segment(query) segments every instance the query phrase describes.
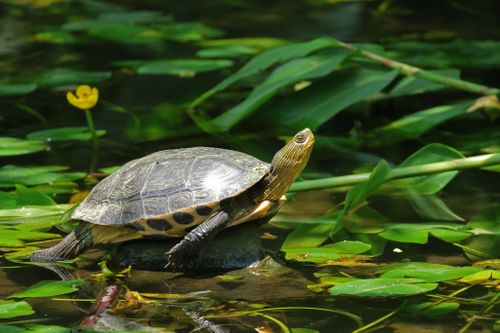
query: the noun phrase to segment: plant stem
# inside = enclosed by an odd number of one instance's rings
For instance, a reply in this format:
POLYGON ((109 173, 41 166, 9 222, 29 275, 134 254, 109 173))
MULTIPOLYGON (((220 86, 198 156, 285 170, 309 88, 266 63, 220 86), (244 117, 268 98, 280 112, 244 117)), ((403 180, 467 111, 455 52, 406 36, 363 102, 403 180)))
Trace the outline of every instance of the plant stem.
MULTIPOLYGON (((500 153, 495 154, 490 154, 474 156, 465 158, 446 161, 399 168, 392 169, 387 180, 426 175, 451 171, 474 168, 479 168, 496 165, 500 164, 500 153)), ((346 186, 351 186, 369 179, 370 173, 364 173, 362 174, 348 175, 344 176, 325 178, 294 183, 288 191, 292 192, 322 189, 346 186)))
POLYGON ((474 93, 485 95, 496 95, 500 93, 500 89, 490 87, 462 80, 452 78, 431 72, 414 66, 396 61, 365 50, 358 49, 355 45, 339 41, 338 40, 338 45, 347 49, 358 52, 363 56, 377 63, 390 68, 398 68, 402 74, 409 76, 419 75, 419 76, 429 80, 443 84, 450 87, 474 93))
POLYGON ((89 167, 89 173, 95 172, 94 171, 97 163, 97 159, 99 152, 99 147, 96 132, 92 115, 90 109, 86 109, 84 110, 88 126, 89 131, 91 135, 91 138, 93 147, 90 166, 89 167))

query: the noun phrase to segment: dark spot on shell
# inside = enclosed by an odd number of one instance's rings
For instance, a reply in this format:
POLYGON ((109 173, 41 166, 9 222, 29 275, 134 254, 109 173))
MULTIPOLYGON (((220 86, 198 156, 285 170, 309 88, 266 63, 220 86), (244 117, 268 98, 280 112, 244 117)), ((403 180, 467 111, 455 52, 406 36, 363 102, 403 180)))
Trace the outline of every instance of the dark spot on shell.
POLYGON ((147 225, 153 229, 159 231, 165 231, 171 229, 171 227, 172 227, 168 221, 160 219, 152 219, 146 221, 147 225))
POLYGON ((173 213, 173 218, 177 223, 182 224, 189 224, 193 222, 194 218, 191 214, 183 212, 175 212, 177 213, 173 213))
POLYGON ((145 229, 142 225, 138 224, 131 224, 130 226, 135 229, 139 231, 145 231, 145 229))
POLYGON ((212 212, 212 208, 209 207, 204 205, 201 205, 196 207, 196 211, 199 215, 203 216, 207 216, 211 214, 212 212))

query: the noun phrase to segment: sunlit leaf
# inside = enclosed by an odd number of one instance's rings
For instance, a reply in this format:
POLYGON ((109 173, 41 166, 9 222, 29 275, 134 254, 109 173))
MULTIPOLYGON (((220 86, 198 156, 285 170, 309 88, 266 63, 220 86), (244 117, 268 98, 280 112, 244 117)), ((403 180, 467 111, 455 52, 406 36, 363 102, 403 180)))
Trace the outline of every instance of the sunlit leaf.
POLYGON ((4 238, 2 234, 3 231, 0 228, 0 247, 22 247, 26 244, 24 242, 18 239, 10 238, 4 238))
POLYGON ((65 294, 71 293, 77 290, 79 286, 83 285, 85 281, 82 279, 76 279, 74 280, 67 280, 53 281, 47 280, 41 281, 29 287, 25 290, 21 292, 13 294, 8 298, 26 298, 47 297, 65 294))
MULTIPOLYGON (((92 137, 89 131, 88 127, 63 127, 61 128, 56 128, 37 131, 29 133, 27 136, 28 139, 44 141, 50 142, 55 141, 89 141, 92 137)), ((106 134, 106 130, 96 130, 97 138, 106 134)))
POLYGON ((29 304, 23 301, 18 302, 14 301, 0 300, 0 319, 11 318, 30 315, 34 313, 34 311, 29 304))
POLYGON ((500 283, 500 271, 498 270, 482 270, 475 273, 462 277, 459 281, 459 282, 471 284, 482 284, 491 281, 493 284, 495 279, 498 282, 494 284, 496 285, 500 283))
MULTIPOLYGON (((284 64, 273 71, 264 82, 255 87, 245 100, 236 106, 214 119, 210 120, 208 125, 202 125, 203 128, 209 131, 226 131, 241 121, 249 116, 260 106, 271 98, 282 89, 295 83, 305 80, 321 77, 329 74, 347 57, 348 53, 342 50, 339 50, 334 53, 319 54, 303 58, 296 59, 284 64)), ((308 109, 308 113, 313 112, 308 109)))
POLYGON ((288 61, 295 58, 303 57, 311 53, 328 47, 334 47, 337 43, 332 39, 323 37, 309 41, 284 45, 267 50, 256 56, 248 62, 237 72, 219 83, 213 88, 198 98, 192 105, 197 105, 216 93, 225 89, 231 85, 243 79, 258 73, 276 64, 288 61))
POLYGON ((384 70, 362 69, 357 68, 343 71, 335 73, 329 78, 317 83, 313 83, 310 87, 278 101, 271 106, 262 111, 261 115, 257 116, 256 120, 267 126, 272 127, 286 128, 290 130, 297 130, 305 127, 309 127, 313 129, 317 128, 341 111, 354 104, 365 100, 371 97, 383 89, 394 80, 398 73, 396 70, 388 71, 384 70))
POLYGON ((372 279, 362 279, 350 281, 330 288, 330 293, 335 296, 340 295, 346 295, 366 297, 387 297, 408 296, 420 294, 433 290, 439 285, 436 283, 428 283, 421 279, 403 278, 376 278, 372 279))
POLYGON ((457 280, 467 275, 480 271, 481 269, 474 267, 459 267, 421 262, 407 262, 409 263, 393 264, 386 266, 379 271, 383 272, 380 278, 415 278, 423 280, 427 282, 433 282, 452 281, 457 280))
POLYGON ((17 138, 7 137, 0 137, 0 156, 13 156, 20 155, 29 154, 49 149, 48 146, 44 143, 40 141, 32 140, 26 140, 17 138))
POLYGON ((60 234, 50 233, 38 232, 34 231, 14 230, 0 229, 0 237, 4 239, 11 239, 29 241, 36 241, 41 240, 52 239, 60 237, 60 234))

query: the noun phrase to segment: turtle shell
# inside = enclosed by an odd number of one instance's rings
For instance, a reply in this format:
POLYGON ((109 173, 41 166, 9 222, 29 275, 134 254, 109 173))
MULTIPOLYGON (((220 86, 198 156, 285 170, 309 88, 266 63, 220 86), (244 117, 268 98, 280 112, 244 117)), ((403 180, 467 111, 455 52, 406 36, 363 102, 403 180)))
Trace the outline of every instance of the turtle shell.
POLYGON ((72 218, 102 225, 124 225, 144 221, 167 220, 172 216, 177 219, 191 212, 208 217, 209 213, 221 200, 237 196, 255 184, 269 172, 270 165, 249 155, 240 152, 224 149, 204 147, 189 148, 160 151, 136 160, 130 161, 121 168, 104 179, 93 188, 89 195, 72 213, 72 218))

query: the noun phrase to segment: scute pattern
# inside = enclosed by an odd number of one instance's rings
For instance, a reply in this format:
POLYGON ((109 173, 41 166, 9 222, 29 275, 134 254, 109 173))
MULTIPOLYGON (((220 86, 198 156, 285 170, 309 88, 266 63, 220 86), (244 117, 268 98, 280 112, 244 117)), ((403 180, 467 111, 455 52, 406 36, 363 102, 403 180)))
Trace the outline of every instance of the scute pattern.
POLYGON ((236 196, 256 183, 269 171, 270 165, 244 153, 224 149, 205 147, 190 148, 160 151, 136 160, 130 161, 117 171, 104 179, 97 185, 93 189, 89 195, 73 212, 72 218, 86 221, 97 224, 112 225, 121 225, 155 218, 161 215, 165 218, 177 211, 191 208, 196 216, 196 207, 236 196))

